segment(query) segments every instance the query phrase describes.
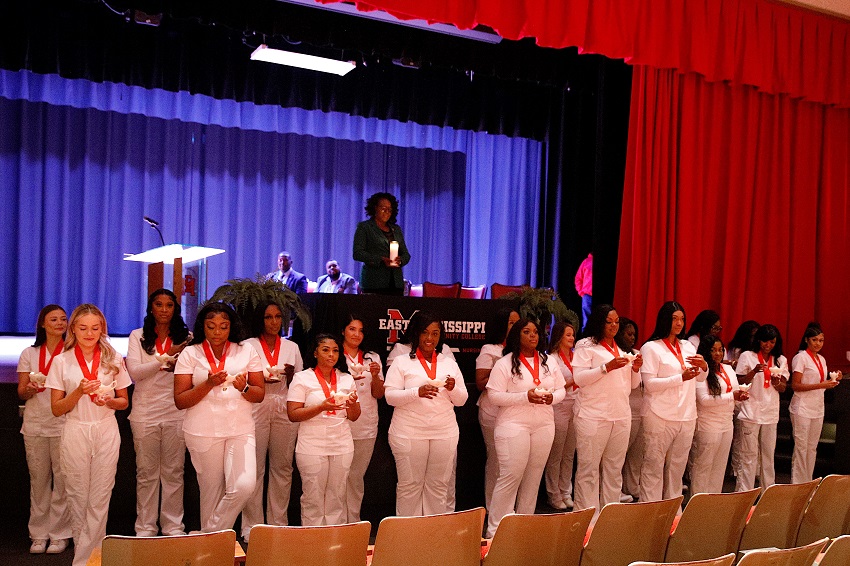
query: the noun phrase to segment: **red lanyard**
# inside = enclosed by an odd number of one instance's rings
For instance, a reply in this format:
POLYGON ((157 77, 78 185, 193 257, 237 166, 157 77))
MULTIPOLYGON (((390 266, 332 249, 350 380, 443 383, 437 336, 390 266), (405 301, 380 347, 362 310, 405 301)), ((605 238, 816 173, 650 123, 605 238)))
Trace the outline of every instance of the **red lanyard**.
POLYGON ((721 364, 719 369, 721 370, 715 373, 723 379, 726 384, 727 388, 726 389, 726 393, 732 392, 731 380, 727 377, 726 372, 722 364, 721 364))
POLYGON ((350 363, 351 366, 356 364, 363 365, 364 361, 364 356, 362 350, 358 349, 356 358, 354 358, 345 353, 346 358, 350 363))
POLYGON ((221 358, 218 364, 216 364, 215 358, 208 341, 206 339, 203 343, 203 347, 206 358, 210 366, 210 371, 213 373, 217 373, 223 371, 225 367, 225 363, 229 348, 229 341, 225 343, 221 358))
POLYGON ((613 349, 608 345, 604 339, 603 339, 601 343, 609 353, 611 353, 615 358, 620 357, 620 355, 616 342, 613 345, 613 349))
MULTIPOLYGON (((559 355, 566 366, 569 370, 572 375, 573 371, 570 359, 565 355, 562 350, 559 350, 559 355)), ((575 383, 572 387, 573 392, 579 388, 575 383)), ((572 357, 572 351, 570 351, 570 358, 572 357)))
POLYGON ((432 352, 430 364, 430 369, 421 350, 417 348, 417 357, 420 363, 424 369, 428 378, 432 380, 436 379, 437 369, 437 356, 436 351, 432 352))
MULTIPOLYGON (((331 368, 330 379, 330 388, 324 377, 320 368, 318 366, 314 369, 326 399, 330 398, 332 393, 336 393, 337 389, 337 377, 335 369, 331 368)), ((328 415, 335 415, 337 411, 332 410, 325 413, 328 415)))
POLYGON ((520 360, 525 367, 531 373, 534 385, 538 387, 541 383, 539 376, 539 354, 535 351, 534 358, 534 363, 533 368, 529 363, 524 355, 520 354, 520 360))
POLYGON ((155 342, 156 350, 159 355, 166 355, 172 346, 172 340, 170 336, 166 338, 164 344, 158 336, 155 342))
POLYGON ((763 372, 764 380, 764 388, 767 389, 770 387, 771 381, 771 376, 770 367, 772 360, 772 356, 769 356, 766 361, 765 359, 760 351, 758 354, 758 362, 764 366, 763 372))
POLYGON ((64 340, 60 340, 58 344, 51 354, 51 358, 49 362, 46 362, 46 344, 44 344, 40 347, 39 356, 39 372, 45 375, 49 372, 53 359, 61 352, 64 346, 64 340))
POLYGON ((686 369, 683 358, 681 352, 681 348, 677 340, 675 344, 675 349, 668 339, 662 339, 662 341, 667 347, 677 358, 681 366, 682 371, 685 371, 686 369))
POLYGON ((808 353, 815 363, 820 375, 820 382, 824 382, 825 378, 825 374, 823 366, 820 360, 818 355, 814 353, 807 349, 806 352, 808 353))
POLYGON ((280 336, 276 336, 273 354, 269 349, 265 339, 261 336, 259 339, 266 359, 271 367, 277 367, 279 357, 281 342, 280 336))
MULTIPOLYGON (((100 344, 96 345, 94 350, 91 371, 89 369, 82 350, 79 345, 75 345, 75 355, 84 378, 91 381, 97 379, 101 355, 100 344)), ((93 400, 98 396, 94 394, 89 394, 90 398, 93 400)))

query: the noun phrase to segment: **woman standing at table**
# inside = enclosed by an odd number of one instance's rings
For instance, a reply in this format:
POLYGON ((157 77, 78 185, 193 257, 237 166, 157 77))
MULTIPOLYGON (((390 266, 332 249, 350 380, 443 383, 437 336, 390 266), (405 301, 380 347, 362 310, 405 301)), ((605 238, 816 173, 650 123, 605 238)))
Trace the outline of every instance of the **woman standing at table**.
POLYGON ((183 514, 184 468, 186 447, 182 428, 185 411, 176 409, 173 395, 175 359, 188 343, 190 333, 181 315, 179 302, 172 291, 160 288, 149 296, 143 327, 132 332, 128 341, 127 368, 135 383, 132 409, 129 418, 136 456, 136 488, 137 492, 135 534, 140 537, 156 537, 161 527, 163 534, 168 536, 184 534, 183 514), (163 498, 160 503, 160 484, 163 498))
POLYGON ((640 481, 640 502, 656 501, 680 496, 682 492, 682 481, 696 426, 697 412, 695 383, 706 379, 708 372, 708 364, 696 351, 692 343, 684 339, 684 331, 686 324, 685 310, 679 303, 672 301, 663 304, 658 313, 655 328, 650 338, 640 350, 644 360, 641 372, 645 394, 644 398, 643 421, 645 452, 640 481))
POLYGON ((800 350, 792 360, 791 386, 794 392, 789 409, 791 417, 794 439, 794 449, 792 457, 792 483, 803 483, 812 479, 824 415, 824 391, 836 387, 842 377, 841 371, 835 377, 829 374, 825 359, 819 353, 824 343, 824 335, 819 323, 810 323, 804 332, 800 345, 800 350))
POLYGON ((297 345, 281 336, 284 323, 289 321, 288 311, 284 316, 284 311, 278 303, 265 302, 260 304, 252 321, 251 333, 253 337, 246 340, 254 349, 262 361, 265 390, 265 395, 262 402, 254 404, 252 412, 255 426, 257 465, 257 484, 242 513, 241 529, 243 540, 249 542, 251 528, 257 524, 288 525, 288 513, 291 491, 293 462, 299 424, 289 421, 286 402, 288 386, 296 372, 303 370, 302 356, 297 345), (266 515, 263 514, 263 495, 265 480, 267 454, 269 475, 266 503, 266 515))
POLYGON ((534 514, 540 481, 556 433, 552 405, 563 400, 565 382, 558 366, 544 352, 538 351, 539 339, 539 326, 532 320, 521 318, 508 333, 504 356, 494 366, 487 385, 488 393, 493 403, 499 407, 494 435, 497 455, 499 459, 499 476, 493 491, 491 507, 488 514, 487 537, 491 538, 495 533, 502 518, 509 513, 534 514))
POLYGON ((314 368, 302 371, 294 376, 287 398, 288 411, 290 420, 301 423, 296 448, 297 465, 302 479, 301 516, 303 526, 339 525, 347 522, 346 488, 354 451, 350 423, 360 418, 361 410, 353 377, 335 368, 339 360, 339 346, 334 335, 320 333, 316 338, 314 353, 316 364, 314 368))
POLYGON ((396 507, 398 516, 421 516, 448 512, 449 483, 455 463, 459 433, 454 407, 463 405, 469 396, 457 362, 438 353, 444 333, 442 321, 431 313, 420 311, 407 330, 411 338, 411 354, 397 357, 388 372, 385 383, 385 392, 387 403, 395 407, 389 431, 389 443, 395 459, 398 477, 396 507))
POLYGON ((619 329, 620 319, 613 306, 604 304, 594 308, 585 328, 588 339, 576 348, 574 363, 575 381, 578 386, 578 407, 575 419, 578 462, 575 485, 575 509, 595 508, 598 513, 605 504, 619 502, 622 486, 622 471, 628 446, 631 423, 630 392, 639 385, 643 358, 621 352, 614 339, 619 329))
POLYGON ((762 489, 775 483, 774 457, 777 425, 779 418, 779 394, 785 391, 787 383, 787 361, 782 352, 782 341, 780 333, 774 325, 764 324, 756 331, 751 348, 740 355, 736 369, 739 383, 750 384, 749 401, 742 404, 738 418, 741 428, 740 465, 737 478, 736 491, 752 490, 755 486, 755 478, 758 471, 762 489))
POLYGON ((114 485, 120 446, 120 436, 114 412, 128 408, 127 388, 132 383, 122 360, 108 341, 106 320, 102 312, 94 305, 82 304, 73 311, 69 324, 70 333, 64 347, 64 352, 54 359, 48 374, 46 385, 51 391, 51 407, 54 416, 67 415, 61 441, 61 460, 69 506, 72 514, 71 529, 74 535, 75 552, 73 566, 84 566, 95 547, 99 547, 106 532, 109 503, 114 485))
POLYGON ((389 193, 379 192, 368 198, 365 209, 370 219, 358 223, 355 233, 353 244, 353 260, 364 263, 361 269, 360 285, 364 293, 391 295, 403 295, 404 281, 402 267, 410 262, 410 255, 405 243, 402 231, 396 222, 399 206, 396 197, 389 193), (397 246, 397 256, 391 260, 391 246, 394 242, 397 246))
POLYGON ((361 413, 357 420, 350 423, 354 449, 354 454, 348 477, 346 497, 347 513, 347 523, 360 522, 360 511, 364 493, 364 477, 370 462, 378 432, 378 400, 384 396, 384 378, 379 354, 372 351, 364 352, 361 348, 364 338, 364 327, 363 318, 352 313, 342 332, 343 340, 343 352, 348 371, 354 380, 361 413))
POLYGON ((692 493, 721 493, 733 435, 733 414, 736 401, 745 401, 749 398, 747 391, 741 390, 734 372, 728 365, 722 363, 724 356, 724 347, 720 338, 712 334, 702 336, 697 353, 707 361, 709 370, 706 380, 696 383, 696 390, 698 417, 693 446, 693 460, 690 471, 692 493))
POLYGON ((18 396, 25 404, 21 434, 23 435, 30 480, 30 516, 28 526, 31 542, 30 553, 35 554, 45 553, 56 554, 64 551, 71 536, 70 519, 65 490, 65 482, 60 463, 60 439, 66 417, 57 417, 52 414, 50 394, 45 388, 45 380, 54 359, 63 351, 67 320, 66 312, 59 305, 51 304, 42 308, 38 316, 35 343, 22 352, 17 369, 18 377, 18 396))
POLYGON ((573 466, 576 449, 576 435, 574 417, 574 408, 578 390, 573 377, 573 350, 578 326, 570 322, 558 322, 552 328, 549 344, 548 352, 557 362, 565 381, 565 398, 560 402, 553 405, 555 432, 554 439, 545 468, 545 481, 549 505, 556 510, 563 510, 574 507, 572 496, 573 486, 572 478, 573 466))
POLYGON ((186 409, 183 428, 185 441, 197 474, 200 491, 201 531, 206 532, 230 529, 255 489, 257 476, 256 442, 252 406, 264 399, 263 364, 252 346, 240 342, 241 330, 238 318, 231 307, 223 303, 211 302, 204 306, 197 315, 191 344, 179 356, 175 370, 174 397, 177 409, 186 409))

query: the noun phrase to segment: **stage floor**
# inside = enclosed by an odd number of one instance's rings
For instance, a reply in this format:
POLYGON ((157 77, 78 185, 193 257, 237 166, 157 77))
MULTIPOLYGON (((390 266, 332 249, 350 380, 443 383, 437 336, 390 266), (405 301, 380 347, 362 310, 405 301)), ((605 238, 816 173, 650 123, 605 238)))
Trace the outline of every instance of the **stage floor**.
MULTIPOLYGON (((0 336, 0 383, 17 383, 17 374, 16 369, 21 352, 27 347, 32 345, 34 341, 34 336, 0 336)), ((124 357, 126 356, 128 343, 128 337, 113 337, 109 340, 119 353, 124 357)))

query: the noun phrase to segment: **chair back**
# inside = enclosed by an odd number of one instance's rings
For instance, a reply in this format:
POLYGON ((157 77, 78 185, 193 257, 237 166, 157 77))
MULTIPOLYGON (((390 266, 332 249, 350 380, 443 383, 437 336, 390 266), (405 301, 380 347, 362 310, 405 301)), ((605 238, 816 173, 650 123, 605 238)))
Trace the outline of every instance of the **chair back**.
POLYGON ((765 488, 744 529, 739 550, 771 548, 785 549, 794 547, 802 517, 808 501, 820 482, 819 478, 810 482, 798 484, 775 484, 765 488))
POLYGON ((811 566, 829 539, 824 539, 802 547, 797 547, 786 549, 759 549, 750 551, 745 554, 738 563, 738 566, 811 566))
POLYGON ((488 552, 483 561, 483 566, 514 566, 518 564, 527 564, 537 566, 579 566, 585 536, 595 510, 591 508, 576 512, 534 515, 507 515, 500 522, 488 552))
POLYGON ((834 538, 846 533, 850 533, 850 475, 828 475, 821 481, 806 508, 799 529, 796 540, 796 546, 807 544, 825 537, 834 538))
POLYGON ((468 511, 420 517, 388 517, 383 519, 379 526, 373 551, 372 566, 432 566, 436 564, 443 566, 480 566, 481 554, 481 536, 485 513, 485 509, 480 507, 468 511))
POLYGON ((628 566, 731 566, 734 562, 736 557, 735 553, 731 553, 717 558, 703 560, 680 562, 666 562, 662 563, 648 562, 634 562, 628 566))
POLYGON ((365 563, 371 528, 370 522, 363 521, 344 525, 307 527, 256 525, 251 529, 246 566, 363 566, 365 563))
POLYGON ((672 523, 681 505, 682 495, 672 499, 653 502, 624 504, 616 503, 605 505, 601 511, 584 548, 581 566, 626 566, 636 561, 646 561, 663 562, 672 523))
POLYGON ((184 566, 188 564, 195 566, 232 566, 234 562, 236 535, 232 529, 219 532, 189 535, 162 537, 137 537, 110 535, 104 538, 102 545, 102 566, 148 566, 152 564, 159 566, 184 566))
POLYGON ((461 283, 459 282, 448 284, 442 284, 427 282, 428 281, 422 283, 423 291, 423 297, 446 298, 458 298, 460 293, 461 283))
POLYGON ((491 286, 491 291, 490 295, 492 299, 497 299, 507 294, 512 293, 521 293, 525 286, 521 285, 516 286, 514 285, 505 285, 498 283, 493 283, 491 286))
POLYGON ((666 562, 681 562, 689 560, 702 560, 737 552, 748 515, 760 491, 759 488, 743 492, 711 494, 699 493, 691 497, 673 532, 670 536, 665 557, 666 562))
POLYGON ((461 287, 459 296, 460 298, 479 299, 483 299, 485 295, 486 291, 486 285, 481 285, 479 286, 469 286, 471 287, 463 286, 461 287))
POLYGON ((846 566, 850 565, 850 536, 844 535, 837 538, 832 541, 818 565, 819 566, 846 566))

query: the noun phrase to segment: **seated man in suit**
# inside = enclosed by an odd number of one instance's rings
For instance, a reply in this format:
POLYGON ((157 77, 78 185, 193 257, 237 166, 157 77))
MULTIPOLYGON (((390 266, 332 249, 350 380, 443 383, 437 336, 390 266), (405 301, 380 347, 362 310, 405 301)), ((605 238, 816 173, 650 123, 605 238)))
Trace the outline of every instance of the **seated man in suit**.
POLYGON ((359 286, 356 280, 350 275, 341 272, 337 261, 332 259, 326 263, 326 274, 319 277, 317 283, 317 292, 322 293, 331 293, 360 294, 359 286))
POLYGON ((296 293, 308 293, 308 281, 306 275, 292 269, 292 263, 291 254, 287 251, 282 251, 278 256, 278 270, 268 274, 267 278, 282 282, 293 291, 296 293))

